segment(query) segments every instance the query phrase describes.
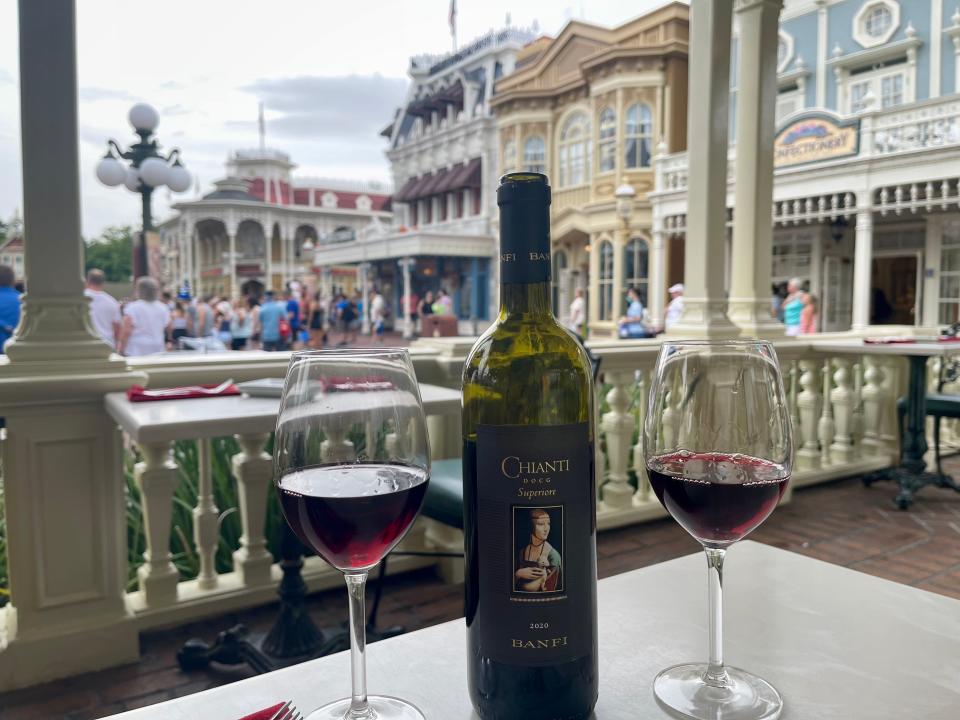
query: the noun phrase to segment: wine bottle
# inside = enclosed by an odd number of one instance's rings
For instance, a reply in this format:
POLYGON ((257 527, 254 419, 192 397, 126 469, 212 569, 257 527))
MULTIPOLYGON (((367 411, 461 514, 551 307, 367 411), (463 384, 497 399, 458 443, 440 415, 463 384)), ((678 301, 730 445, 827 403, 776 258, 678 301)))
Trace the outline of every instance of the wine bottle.
POLYGON ((500 311, 494 324, 477 341, 466 360, 463 376, 463 452, 466 619, 468 631, 468 684, 474 708, 482 720, 570 720, 589 717, 598 697, 598 682, 593 394, 589 361, 582 344, 551 314, 550 189, 545 174, 512 172, 501 179, 497 195, 500 212, 500 311))

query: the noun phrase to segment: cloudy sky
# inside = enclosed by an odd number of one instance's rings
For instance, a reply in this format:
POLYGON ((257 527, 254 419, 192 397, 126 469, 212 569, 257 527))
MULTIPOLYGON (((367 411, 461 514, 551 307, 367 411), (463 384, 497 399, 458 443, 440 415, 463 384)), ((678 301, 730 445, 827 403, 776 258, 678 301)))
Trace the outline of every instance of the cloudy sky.
MULTIPOLYGON (((379 131, 389 120, 407 90, 406 72, 410 55, 449 52, 451 45, 448 22, 449 0, 169 0, 131 3, 120 0, 77 0, 80 164, 84 236, 92 237, 110 224, 139 224, 139 203, 127 190, 100 186, 93 173, 108 136, 125 145, 134 138, 125 116, 131 104, 148 101, 160 110, 159 141, 166 148, 181 147, 184 161, 205 190, 223 174, 223 164, 231 149, 257 146, 257 105, 265 103, 268 145, 290 153, 301 175, 387 180, 389 175, 379 131)), ((571 17, 611 27, 661 4, 665 0, 606 0, 602 3, 560 0, 458 0, 458 28, 461 44, 505 22, 508 12, 514 25, 529 26, 536 20, 542 33, 556 34, 571 17)), ((0 219, 21 207, 17 10, 14 0, 0 0, 0 219)), ((165 217, 170 198, 165 190, 155 197, 154 216, 165 217)))

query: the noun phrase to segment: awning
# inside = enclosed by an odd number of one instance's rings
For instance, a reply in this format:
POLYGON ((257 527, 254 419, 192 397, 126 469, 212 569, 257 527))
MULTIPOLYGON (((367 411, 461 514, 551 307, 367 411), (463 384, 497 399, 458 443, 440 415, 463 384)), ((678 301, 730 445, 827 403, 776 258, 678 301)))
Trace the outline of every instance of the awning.
POLYGON ((398 202, 405 202, 411 199, 411 192, 415 187, 420 179, 415 177, 407 180, 407 181, 399 191, 392 196, 393 201, 398 202))
POLYGON ((480 188, 482 173, 481 158, 473 158, 454 171, 454 176, 449 183, 449 189, 472 188, 480 188))
POLYGON ((428 182, 419 188, 419 197, 428 197, 442 192, 441 186, 446 184, 447 176, 451 173, 446 169, 442 169, 435 172, 428 182))

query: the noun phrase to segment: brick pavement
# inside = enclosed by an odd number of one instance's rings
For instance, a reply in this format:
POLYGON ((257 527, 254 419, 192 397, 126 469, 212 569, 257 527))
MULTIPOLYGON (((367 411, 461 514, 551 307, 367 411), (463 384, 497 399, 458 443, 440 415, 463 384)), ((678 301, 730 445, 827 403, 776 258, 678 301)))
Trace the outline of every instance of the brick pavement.
MULTIPOLYGON (((795 491, 793 503, 778 509, 750 538, 881 577, 960 599, 960 495, 933 488, 924 489, 910 512, 901 512, 892 505, 893 487, 887 482, 865 489, 857 478, 795 491)), ((143 706, 224 684, 249 675, 246 670, 222 668, 209 672, 182 673, 176 666, 175 652, 189 636, 210 637, 211 628, 226 628, 241 620, 254 630, 264 630, 271 624, 276 606, 272 605, 159 633, 147 633, 141 637, 141 658, 138 663, 10 693, 0 696, 0 720, 26 720, 56 718, 87 720, 143 706)), ((602 578, 698 551, 698 546, 672 519, 601 533, 598 543, 599 573, 602 578)), ((390 579, 381 608, 380 625, 404 624, 410 631, 462 616, 462 586, 445 586, 429 569, 390 579)), ((320 626, 334 626, 346 617, 345 593, 338 590, 315 595, 310 601, 312 616, 320 626)), ((953 459, 947 468, 960 475, 960 460, 953 459)))

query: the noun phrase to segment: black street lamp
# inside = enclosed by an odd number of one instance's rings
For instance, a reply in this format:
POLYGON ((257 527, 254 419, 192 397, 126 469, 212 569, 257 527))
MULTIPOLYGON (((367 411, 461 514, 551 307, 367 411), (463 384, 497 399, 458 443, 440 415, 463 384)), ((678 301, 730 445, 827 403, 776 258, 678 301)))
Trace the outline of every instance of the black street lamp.
POLYGON ((125 185, 129 190, 140 194, 142 201, 142 234, 134 256, 134 276, 147 275, 149 268, 146 243, 146 233, 154 229, 151 216, 151 200, 154 189, 167 185, 173 192, 183 192, 189 189, 192 180, 190 174, 180 161, 180 149, 174 149, 165 156, 159 152, 159 146, 153 134, 159 122, 159 115, 153 107, 142 102, 131 107, 128 118, 140 140, 124 151, 115 140, 109 139, 107 152, 97 165, 96 174, 99 180, 107 186, 125 185), (120 159, 129 161, 128 167, 120 159))

